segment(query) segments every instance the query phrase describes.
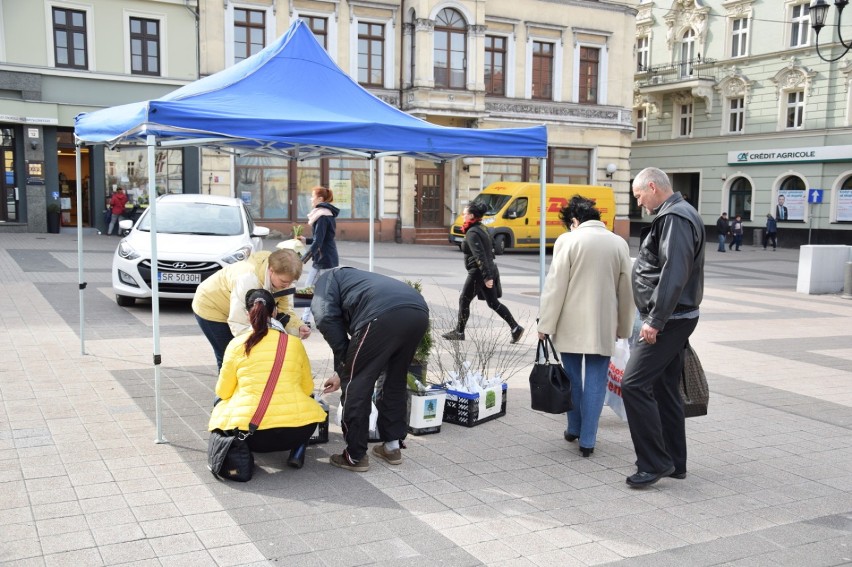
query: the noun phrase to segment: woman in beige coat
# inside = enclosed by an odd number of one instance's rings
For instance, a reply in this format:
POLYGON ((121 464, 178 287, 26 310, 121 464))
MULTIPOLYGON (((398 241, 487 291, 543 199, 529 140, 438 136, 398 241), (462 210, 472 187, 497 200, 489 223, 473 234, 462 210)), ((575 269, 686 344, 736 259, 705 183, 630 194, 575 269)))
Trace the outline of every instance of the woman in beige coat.
POLYGON ((538 331, 540 340, 549 334, 557 350, 561 353, 562 363, 571 381, 573 409, 568 412, 565 439, 569 441, 579 440, 581 454, 587 458, 594 450, 599 419, 603 406, 607 384, 607 371, 617 338, 628 337, 631 333, 635 311, 631 285, 631 261, 627 242, 607 229, 592 201, 577 195, 562 209, 560 217, 569 231, 556 240, 550 269, 546 278, 541 298, 538 331), (581 371, 585 362, 585 381, 581 371))

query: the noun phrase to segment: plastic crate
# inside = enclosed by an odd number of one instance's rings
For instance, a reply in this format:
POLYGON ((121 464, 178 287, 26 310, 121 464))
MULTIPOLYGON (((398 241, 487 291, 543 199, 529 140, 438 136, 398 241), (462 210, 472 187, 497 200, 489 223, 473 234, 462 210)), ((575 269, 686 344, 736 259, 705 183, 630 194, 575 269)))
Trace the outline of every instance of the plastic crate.
POLYGON ((495 394, 498 390, 502 393, 498 411, 486 415, 480 419, 480 410, 482 406, 485 412, 492 412, 497 406, 497 400, 493 400, 494 404, 489 403, 486 391, 486 400, 482 403, 478 394, 473 394, 451 390, 447 390, 447 396, 444 411, 443 422, 450 423, 471 427, 506 415, 507 391, 507 384, 503 383, 500 387, 496 387, 492 390, 495 394))
POLYGON ((324 409, 326 413, 324 422, 318 424, 313 434, 309 439, 308 444, 311 445, 327 443, 329 440, 329 415, 328 406, 324 402, 320 401, 320 405, 324 409))

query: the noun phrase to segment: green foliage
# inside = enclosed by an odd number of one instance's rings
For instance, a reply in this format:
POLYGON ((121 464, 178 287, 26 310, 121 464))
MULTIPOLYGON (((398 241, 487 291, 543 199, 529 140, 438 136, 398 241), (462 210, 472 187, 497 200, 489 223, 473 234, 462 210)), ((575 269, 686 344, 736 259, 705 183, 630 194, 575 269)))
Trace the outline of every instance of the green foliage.
MULTIPOLYGON (((433 345, 431 321, 416 350, 413 361, 420 364, 425 364, 429 359, 433 345)), ((414 281, 406 279, 403 281, 418 292, 422 294, 422 284, 420 280, 414 281)))
POLYGON ((47 212, 50 213, 60 213, 61 211, 59 204, 55 203, 51 203, 47 204, 47 212))

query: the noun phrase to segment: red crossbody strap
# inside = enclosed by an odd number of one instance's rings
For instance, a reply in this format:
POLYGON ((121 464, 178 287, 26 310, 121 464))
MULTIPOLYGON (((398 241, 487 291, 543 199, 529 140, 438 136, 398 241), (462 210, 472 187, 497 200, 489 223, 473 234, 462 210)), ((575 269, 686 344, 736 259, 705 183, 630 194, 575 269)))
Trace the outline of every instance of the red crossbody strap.
POLYGON ((249 430, 252 434, 259 426, 269 405, 283 365, 288 339, 287 333, 281 331, 279 338, 275 360, 257 409, 249 424, 249 430))

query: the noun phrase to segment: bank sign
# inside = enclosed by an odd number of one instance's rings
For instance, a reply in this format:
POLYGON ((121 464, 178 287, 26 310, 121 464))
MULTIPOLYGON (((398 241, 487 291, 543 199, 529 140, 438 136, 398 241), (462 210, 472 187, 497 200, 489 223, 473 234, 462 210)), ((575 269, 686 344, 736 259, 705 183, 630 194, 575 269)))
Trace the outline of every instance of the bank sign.
POLYGON ((838 146, 794 148, 778 149, 742 150, 728 152, 728 165, 766 164, 800 162, 817 162, 852 161, 852 145, 838 146))

